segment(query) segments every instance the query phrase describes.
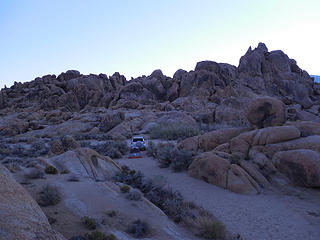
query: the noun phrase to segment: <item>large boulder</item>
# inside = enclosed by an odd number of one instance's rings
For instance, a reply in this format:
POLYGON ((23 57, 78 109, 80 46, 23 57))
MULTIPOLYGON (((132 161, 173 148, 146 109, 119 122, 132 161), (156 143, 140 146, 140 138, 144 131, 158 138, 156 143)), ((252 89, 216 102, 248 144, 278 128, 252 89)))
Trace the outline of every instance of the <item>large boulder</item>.
POLYGON ((192 136, 194 137, 190 137, 185 139, 178 143, 177 147, 180 149, 185 149, 191 151, 198 151, 199 143, 199 136, 192 136))
MULTIPOLYGON (((229 159, 221 156, 218 156, 216 152, 210 151, 212 152, 206 152, 196 157, 191 164, 188 169, 188 174, 193 177, 223 188, 227 188, 227 172, 230 167, 230 163, 229 159)), ((228 153, 224 155, 228 158, 228 153)))
POLYGON ((63 148, 64 148, 64 151, 69 151, 67 150, 75 149, 80 147, 80 145, 73 137, 69 135, 64 135, 66 136, 63 136, 61 140, 63 148))
POLYGON ((120 170, 120 167, 110 158, 99 154, 93 150, 88 148, 76 148, 78 149, 68 151, 62 154, 46 159, 41 159, 41 163, 45 163, 46 166, 52 165, 52 166, 56 167, 59 172, 66 170, 75 175, 80 177, 89 178, 93 179, 97 181, 102 181, 110 179, 115 172, 120 170))
POLYGON ((313 135, 315 136, 311 136, 300 138, 295 139, 288 141, 265 145, 261 150, 267 157, 272 158, 277 152, 284 151, 292 150, 307 149, 315 151, 320 152, 320 136, 318 135, 313 135))
POLYGON ((66 240, 63 236, 52 229, 45 215, 34 199, 30 196, 24 188, 13 179, 7 169, 0 164, 0 236, 0 240, 7 240, 21 239, 26 240, 66 240))
POLYGON ((237 193, 246 194, 255 194, 259 192, 260 188, 258 184, 244 169, 239 166, 235 164, 231 164, 232 156, 229 154, 222 152, 212 151, 203 153, 197 157, 195 159, 189 167, 188 174, 193 177, 204 181, 211 184, 224 188, 237 193))
POLYGON ((239 166, 235 164, 231 164, 231 168, 228 172, 227 185, 227 189, 233 192, 239 193, 242 194, 254 194, 259 193, 260 189, 257 183, 239 166))
POLYGON ((99 125, 99 130, 102 132, 107 132, 122 122, 125 118, 125 116, 123 112, 117 112, 115 113, 111 112, 107 114, 106 114, 101 121, 99 125))
POLYGON ((259 97, 261 98, 253 99, 251 103, 248 108, 247 114, 247 118, 250 123, 253 127, 260 128, 281 125, 286 122, 286 111, 285 106, 283 102, 274 98, 268 97, 259 97))
POLYGON ((273 161, 275 165, 279 170, 281 172, 287 176, 293 183, 299 186, 312 187, 320 187, 320 154, 314 151, 305 149, 299 149, 301 150, 282 151, 275 154, 273 158, 273 161))
POLYGON ((320 123, 316 122, 304 121, 296 121, 298 122, 293 122, 289 124, 292 125, 299 129, 301 132, 301 136, 304 137, 315 135, 320 135, 320 123))
POLYGON ((242 158, 246 158, 248 155, 250 147, 259 145, 263 145, 277 143, 299 138, 301 135, 300 131, 296 128, 292 126, 281 126, 277 127, 271 127, 245 132, 234 138, 230 142, 230 149, 231 153, 236 154, 242 158))
POLYGON ((229 141, 231 139, 235 137, 244 132, 250 130, 247 128, 226 128, 224 129, 217 130, 210 132, 206 133, 200 136, 199 139, 199 148, 205 151, 209 151, 212 150, 218 146, 229 141))

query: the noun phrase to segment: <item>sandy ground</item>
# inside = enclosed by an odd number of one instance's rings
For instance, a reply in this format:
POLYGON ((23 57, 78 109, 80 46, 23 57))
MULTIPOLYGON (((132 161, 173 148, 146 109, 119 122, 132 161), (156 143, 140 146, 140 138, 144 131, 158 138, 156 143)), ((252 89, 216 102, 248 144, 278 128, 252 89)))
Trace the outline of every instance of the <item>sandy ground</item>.
POLYGON ((129 166, 130 168, 142 171, 147 177, 161 176, 165 177, 169 186, 176 190, 180 191, 186 200, 193 202, 209 211, 226 224, 227 228, 234 234, 240 233, 243 238, 247 240, 320 240, 320 197, 306 192, 291 194, 282 194, 271 192, 267 192, 254 196, 240 195, 193 178, 188 176, 186 172, 180 173, 175 173, 168 169, 162 169, 157 166, 157 161, 144 155, 141 159, 131 159, 125 158, 116 160, 119 164, 129 166))
POLYGON ((49 183, 52 185, 57 186, 61 194, 61 202, 54 206, 41 207, 47 217, 55 218, 56 222, 52 224, 53 228, 62 234, 68 239, 74 236, 83 235, 90 231, 85 228, 81 222, 81 217, 88 216, 97 220, 99 224, 97 230, 108 234, 112 233, 120 240, 130 240, 134 238, 125 233, 128 225, 135 220, 140 219, 149 223, 151 230, 151 234, 142 239, 165 240, 196 240, 200 239, 192 235, 184 228, 175 224, 160 210, 149 204, 143 200, 137 201, 127 200, 119 190, 119 186, 111 182, 95 182, 90 179, 83 179, 79 182, 67 182, 68 175, 46 175, 46 179, 42 179, 32 180, 32 184, 24 186, 36 200, 41 187, 49 183), (117 213, 115 217, 108 217, 107 212, 113 210, 117 213))

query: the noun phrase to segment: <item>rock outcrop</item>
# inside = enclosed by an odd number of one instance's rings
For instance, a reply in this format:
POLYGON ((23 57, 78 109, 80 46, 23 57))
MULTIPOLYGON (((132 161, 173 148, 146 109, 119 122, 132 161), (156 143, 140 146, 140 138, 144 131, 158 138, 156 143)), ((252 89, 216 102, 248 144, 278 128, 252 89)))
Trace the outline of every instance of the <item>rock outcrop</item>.
POLYGON ((259 97, 261 98, 254 99, 251 103, 248 109, 247 116, 248 120, 253 127, 260 128, 275 126, 281 125, 285 123, 286 121, 286 110, 283 102, 279 100, 273 98, 267 97, 259 97))
POLYGON ((200 155, 193 161, 188 170, 189 175, 191 176, 220 187, 225 188, 229 190, 237 193, 248 194, 255 194, 259 192, 260 188, 257 182, 242 168, 236 164, 232 163, 233 159, 232 155, 223 152, 209 151, 211 152, 206 152, 200 155))
POLYGON ((273 161, 275 165, 279 170, 281 172, 287 176, 293 183, 299 186, 310 187, 320 187, 320 154, 314 151, 305 149, 301 149, 299 150, 281 151, 275 154, 273 158, 273 161))
POLYGON ((32 240, 36 239, 43 240, 66 240, 63 236, 52 229, 44 213, 32 197, 28 194, 26 190, 11 177, 9 171, 5 167, 0 164, 0 212, 1 216, 0 227, 0 240, 11 240, 15 239, 32 240))

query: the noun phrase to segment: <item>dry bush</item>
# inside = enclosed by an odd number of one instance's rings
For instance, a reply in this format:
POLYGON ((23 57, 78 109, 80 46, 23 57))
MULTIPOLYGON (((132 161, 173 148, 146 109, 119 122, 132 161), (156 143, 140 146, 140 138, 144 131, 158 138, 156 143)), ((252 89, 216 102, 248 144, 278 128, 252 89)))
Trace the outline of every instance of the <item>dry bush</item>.
POLYGON ((199 216, 194 222, 195 224, 194 228, 195 227, 197 231, 196 235, 208 239, 217 239, 222 240, 226 239, 226 230, 225 225, 221 222, 217 220, 215 220, 211 217, 207 216, 199 216))
POLYGON ((190 126, 186 124, 178 123, 174 123, 176 124, 160 124, 150 129, 150 137, 153 139, 157 139, 174 140, 183 139, 194 136, 200 134, 200 130, 198 127, 190 126))
POLYGON ((151 229, 149 225, 146 221, 143 221, 139 219, 135 221, 128 227, 127 232, 133 236, 133 237, 137 238, 141 238, 145 237, 151 233, 151 229))
POLYGON ((44 206, 48 206, 55 205, 59 203, 61 199, 60 192, 59 192, 57 187, 47 184, 46 186, 42 188, 38 201, 39 205, 44 206))
POLYGON ((96 220, 87 216, 84 216, 81 220, 85 227, 90 230, 95 230, 97 226, 97 224, 96 220))

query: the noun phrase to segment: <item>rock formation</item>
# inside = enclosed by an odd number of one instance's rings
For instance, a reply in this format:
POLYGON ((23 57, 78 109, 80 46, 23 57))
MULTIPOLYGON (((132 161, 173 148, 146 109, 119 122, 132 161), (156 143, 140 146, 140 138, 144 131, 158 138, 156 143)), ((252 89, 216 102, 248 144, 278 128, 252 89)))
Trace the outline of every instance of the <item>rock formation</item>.
POLYGON ((0 240, 7 240, 18 239, 31 240, 35 239, 44 240, 65 240, 65 238, 53 230, 41 209, 32 197, 28 194, 26 190, 11 177, 9 172, 5 167, 0 164, 0 212, 1 216, 0 227, 0 240))

